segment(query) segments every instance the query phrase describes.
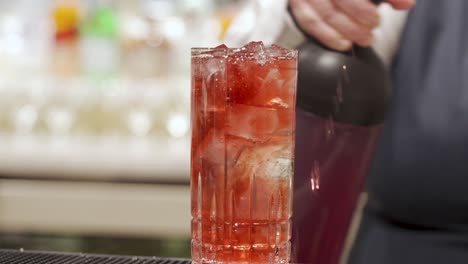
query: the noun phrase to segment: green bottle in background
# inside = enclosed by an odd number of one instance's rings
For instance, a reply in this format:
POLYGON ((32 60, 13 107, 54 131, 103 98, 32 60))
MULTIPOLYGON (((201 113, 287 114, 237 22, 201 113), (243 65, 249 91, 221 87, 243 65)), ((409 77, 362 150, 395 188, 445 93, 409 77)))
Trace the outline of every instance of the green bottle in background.
POLYGON ((120 44, 118 30, 118 19, 115 11, 112 5, 109 1, 89 1, 88 10, 88 15, 81 25, 80 30, 80 61, 83 74, 100 79, 103 78, 111 78, 118 74, 120 66, 120 44))

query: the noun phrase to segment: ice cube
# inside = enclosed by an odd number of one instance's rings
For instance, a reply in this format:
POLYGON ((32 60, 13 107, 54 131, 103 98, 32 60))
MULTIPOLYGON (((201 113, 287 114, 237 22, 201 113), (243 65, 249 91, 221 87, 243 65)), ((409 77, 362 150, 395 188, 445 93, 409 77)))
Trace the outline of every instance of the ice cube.
POLYGON ((289 105, 280 98, 278 97, 274 97, 276 98, 273 98, 266 103, 267 106, 269 106, 277 108, 289 108, 289 105))
POLYGON ((224 44, 222 44, 218 46, 214 48, 213 48, 211 52, 213 56, 226 56, 228 51, 228 47, 224 44))
POLYGON ((224 77, 224 72, 217 70, 210 73, 207 77, 205 85, 208 86, 204 89, 204 96, 206 96, 208 105, 213 106, 223 107, 225 104, 225 95, 226 83, 224 77))
POLYGON ((265 47, 262 41, 252 41, 247 44, 243 46, 242 50, 246 51, 247 52, 253 53, 260 52, 264 52, 265 47))
POLYGON ((221 131, 217 131, 217 129, 212 129, 204 136, 203 140, 199 146, 198 151, 198 155, 204 160, 214 164, 221 164, 224 162, 225 142, 224 135, 221 131))
POLYGON ((289 137, 283 137, 283 139, 274 143, 256 144, 251 147, 247 147, 242 150, 236 163, 231 167, 227 167, 228 178, 232 180, 231 184, 233 192, 233 208, 237 208, 234 213, 234 218, 241 219, 245 219, 245 217, 251 217, 255 219, 268 219, 272 212, 277 211, 281 212, 286 211, 286 208, 280 204, 275 205, 271 202, 272 198, 276 200, 282 200, 281 196, 288 198, 288 192, 291 183, 292 169, 292 164, 291 145, 286 143, 289 137))
POLYGON ((275 58, 280 57, 289 57, 295 54, 296 52, 295 50, 287 49, 275 44, 274 44, 269 47, 265 51, 269 57, 275 58))
POLYGON ((264 92, 267 92, 274 89, 278 89, 278 87, 282 87, 285 81, 285 80, 281 78, 279 69, 275 68, 271 68, 266 75, 267 76, 259 76, 257 80, 260 82, 259 88, 264 92))
POLYGON ((221 45, 216 46, 218 47, 213 48, 213 50, 227 50, 228 48, 225 44, 221 44, 221 45))
MULTIPOLYGON (((290 80, 285 79, 279 68, 271 68, 266 75, 262 76, 257 76, 255 86, 258 87, 258 91, 254 99, 255 105, 262 105, 270 107, 281 108, 289 108, 293 104, 294 100, 294 90, 291 90, 290 84, 290 80)), ((294 88, 295 86, 291 87, 294 88)))
POLYGON ((222 44, 218 46, 213 48, 193 48, 192 51, 192 55, 195 55, 196 58, 205 59, 207 59, 215 57, 224 56, 228 54, 229 49, 226 45, 222 44))
POLYGON ((225 59, 227 56, 228 49, 225 45, 221 45, 209 50, 211 51, 208 52, 212 55, 212 57, 205 60, 204 63, 205 68, 207 71, 207 75, 213 72, 220 71, 224 71, 225 65, 225 59))
POLYGON ((237 56, 238 57, 232 57, 228 59, 227 70, 227 82, 229 97, 229 101, 237 103, 247 104, 254 98, 257 91, 253 85, 253 79, 255 75, 253 64, 251 61, 247 62, 243 61, 245 58, 237 56))
POLYGON ((279 122, 277 110, 274 108, 251 106, 250 105, 234 104, 227 109, 227 128, 229 134, 255 141, 264 141, 279 128, 279 122))
POLYGON ((242 48, 244 48, 246 52, 251 54, 255 60, 257 64, 261 65, 265 65, 267 61, 268 58, 266 53, 265 52, 265 47, 262 41, 256 42, 254 41, 249 43, 242 48))
POLYGON ((203 85, 202 92, 204 106, 208 107, 212 106, 216 106, 223 109, 225 102, 225 95, 226 83, 225 76, 226 70, 225 72, 226 65, 225 67, 224 59, 216 58, 212 58, 207 60, 204 66, 205 68, 203 73, 204 77, 202 85, 203 85))
POLYGON ((226 138, 226 163, 231 166, 237 163, 238 158, 242 151, 246 148, 252 147, 254 144, 254 142, 240 137, 230 135, 226 135, 225 140, 226 138))
POLYGON ((275 68, 271 68, 268 72, 267 74, 263 79, 263 83, 267 82, 280 81, 281 83, 285 81, 280 79, 280 74, 279 69, 275 68))
POLYGON ((256 146, 244 149, 240 154, 238 159, 233 169, 234 175, 246 175, 250 178, 253 174, 259 179, 269 180, 270 182, 276 182, 272 180, 277 180, 289 178, 292 172, 292 161, 291 146, 288 144, 267 144, 262 146, 256 146))
POLYGON ((265 53, 263 52, 259 53, 256 53, 254 56, 256 63, 263 66, 264 65, 267 63, 268 59, 265 53))
POLYGON ((225 164, 231 165, 235 163, 239 157, 241 151, 245 148, 253 146, 254 142, 242 138, 230 135, 225 135, 224 131, 220 131, 215 129, 211 129, 205 136, 199 147, 199 154, 203 160, 212 164, 216 164, 220 165, 225 164))
POLYGON ((204 66, 205 68, 204 74, 209 77, 211 75, 214 73, 216 73, 223 72, 225 68, 225 64, 223 60, 218 58, 211 58, 206 61, 204 66))

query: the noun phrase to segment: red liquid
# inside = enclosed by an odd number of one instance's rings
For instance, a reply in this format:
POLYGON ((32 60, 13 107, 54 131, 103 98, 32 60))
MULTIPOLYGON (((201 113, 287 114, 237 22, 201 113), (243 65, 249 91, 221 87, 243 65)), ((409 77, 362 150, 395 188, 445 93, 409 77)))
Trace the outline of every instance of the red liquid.
POLYGON ((231 50, 228 56, 218 49, 196 56, 192 55, 192 149, 191 158, 192 242, 192 259, 194 263, 288 263, 290 256, 290 226, 292 194, 292 162, 294 147, 295 97, 296 85, 296 56, 277 58, 271 58, 260 64, 257 57, 247 52, 249 47, 246 52, 235 53, 231 50))
POLYGON ((298 110, 297 115, 294 191, 294 208, 292 245, 293 251, 293 262, 319 264, 338 264, 343 251, 344 244, 353 215, 357 200, 364 184, 370 161, 374 152, 375 143, 380 131, 380 126, 363 127, 334 123, 329 120, 298 110))

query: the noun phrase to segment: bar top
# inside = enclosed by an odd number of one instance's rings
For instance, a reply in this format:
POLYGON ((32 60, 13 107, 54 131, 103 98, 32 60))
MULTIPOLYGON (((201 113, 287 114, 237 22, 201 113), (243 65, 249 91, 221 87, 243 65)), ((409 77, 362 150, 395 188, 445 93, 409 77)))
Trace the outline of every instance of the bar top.
POLYGON ((43 263, 52 264, 191 264, 191 260, 187 259, 155 257, 128 256, 110 255, 89 254, 77 253, 51 252, 40 251, 14 250, 0 249, 0 263, 29 264, 45 264, 43 263))
POLYGON ((120 256, 112 255, 96 255, 76 253, 38 252, 40 251, 10 250, 0 250, 0 263, 29 264, 37 264, 41 263, 54 264, 126 264, 190 264, 192 261, 185 259, 175 259, 155 257, 120 256))

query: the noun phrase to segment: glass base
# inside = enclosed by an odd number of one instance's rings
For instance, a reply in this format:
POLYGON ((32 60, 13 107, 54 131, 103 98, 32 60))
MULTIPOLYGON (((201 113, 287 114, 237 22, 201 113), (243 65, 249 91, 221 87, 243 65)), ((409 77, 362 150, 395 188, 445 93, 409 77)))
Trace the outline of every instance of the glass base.
POLYGON ((195 264, 282 264, 289 263, 290 257, 290 242, 287 242, 280 246, 273 245, 257 244, 242 246, 234 246, 206 244, 207 243, 202 244, 196 240, 192 240, 192 263, 195 264))

